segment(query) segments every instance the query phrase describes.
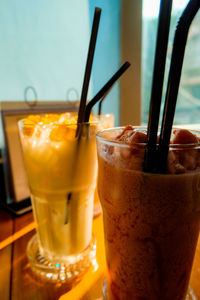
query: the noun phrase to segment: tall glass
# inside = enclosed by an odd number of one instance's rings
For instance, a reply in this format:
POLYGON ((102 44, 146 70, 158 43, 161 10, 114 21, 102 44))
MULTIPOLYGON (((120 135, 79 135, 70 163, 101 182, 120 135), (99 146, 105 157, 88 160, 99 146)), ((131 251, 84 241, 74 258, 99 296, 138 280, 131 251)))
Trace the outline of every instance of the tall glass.
POLYGON ((32 204, 37 233, 29 242, 27 249, 27 254, 31 267, 36 273, 53 281, 63 281, 81 276, 91 264, 95 257, 95 244, 92 233, 93 205, 97 171, 96 134, 98 126, 98 122, 94 122, 78 124, 78 132, 76 124, 66 124, 52 121, 49 123, 42 122, 39 116, 39 122, 35 124, 28 119, 19 121, 19 128, 25 163, 31 195, 32 204))
MULTIPOLYGON (((200 227, 200 143, 194 144, 174 145, 170 146, 169 157, 172 163, 174 156, 188 164, 189 171, 179 174, 157 174, 143 173, 142 168, 145 144, 140 143, 128 145, 123 139, 119 140, 113 139, 122 132, 123 128, 116 128, 109 130, 104 130, 97 134, 98 170, 98 190, 103 212, 104 229, 107 266, 107 286, 105 290, 105 299, 113 300, 129 299, 136 300, 140 299, 153 300, 181 300, 185 299, 200 227)), ((194 133, 200 138, 200 132, 194 133)))

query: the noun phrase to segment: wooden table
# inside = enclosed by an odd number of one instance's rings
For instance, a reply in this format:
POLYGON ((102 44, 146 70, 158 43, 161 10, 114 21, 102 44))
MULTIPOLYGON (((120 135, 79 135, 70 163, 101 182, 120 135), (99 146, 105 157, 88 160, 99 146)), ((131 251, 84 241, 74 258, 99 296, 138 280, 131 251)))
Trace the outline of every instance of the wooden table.
POLYGON ((35 232, 35 226, 31 212, 20 217, 15 218, 3 210, 0 210, 0 300, 27 300, 54 300, 58 299, 63 300, 74 300, 79 299, 88 300, 101 299, 102 295, 102 286, 105 276, 105 262, 103 238, 102 221, 101 217, 95 218, 93 226, 97 240, 97 261, 99 266, 96 271, 92 266, 82 280, 71 289, 68 284, 55 284, 43 282, 34 276, 30 269, 25 252, 27 244, 29 240, 35 232))
MULTIPOLYGON (((105 275, 105 262, 102 225, 102 217, 99 217, 94 220, 93 226, 95 234, 97 238, 97 259, 99 267, 95 271, 92 267, 80 282, 71 289, 65 284, 52 284, 42 282, 35 277, 33 275, 28 264, 25 252, 28 241, 35 232, 35 224, 34 226, 32 212, 17 218, 12 217, 11 215, 0 209, 0 300, 5 300, 9 299, 13 300, 54 300, 58 299, 63 300, 76 300, 80 299, 87 300, 98 300, 102 299, 102 286, 105 275)), ((200 238, 199 241, 195 257, 190 283, 197 297, 200 300, 200 238)))

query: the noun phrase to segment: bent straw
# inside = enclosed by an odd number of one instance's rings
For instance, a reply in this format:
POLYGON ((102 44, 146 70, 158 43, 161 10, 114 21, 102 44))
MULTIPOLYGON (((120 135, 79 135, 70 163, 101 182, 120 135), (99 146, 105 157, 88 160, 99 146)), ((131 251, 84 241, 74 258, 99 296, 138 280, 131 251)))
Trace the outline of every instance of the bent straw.
POLYGON ((147 145, 145 151, 144 167, 144 171, 149 172, 153 172, 155 165, 155 159, 157 138, 157 134, 159 121, 160 109, 161 102, 164 77, 165 66, 168 41, 170 22, 171 16, 172 0, 162 0, 160 3, 159 17, 158 26, 156 47, 153 76, 151 95, 150 103, 148 124, 147 135, 147 145))
POLYGON ((175 34, 173 45, 172 55, 169 74, 165 102, 161 131, 158 150, 158 165, 157 172, 163 173, 166 171, 167 161, 170 139, 172 127, 175 111, 180 80, 183 62, 185 49, 189 30, 191 24, 197 12, 200 7, 200 0, 190 0, 188 4, 182 14, 178 22, 175 34))
POLYGON ((108 81, 101 89, 93 98, 86 106, 85 113, 85 117, 84 122, 88 122, 89 120, 90 115, 92 108, 100 99, 106 95, 114 84, 125 71, 129 68, 130 64, 129 62, 125 62, 120 68, 108 81))
POLYGON ((87 95, 90 78, 93 61, 94 54, 96 43, 97 36, 100 18, 101 12, 101 8, 96 7, 95 9, 93 21, 92 29, 87 59, 83 83, 81 96, 79 109, 78 116, 77 124, 83 123, 84 119, 85 110, 87 95))

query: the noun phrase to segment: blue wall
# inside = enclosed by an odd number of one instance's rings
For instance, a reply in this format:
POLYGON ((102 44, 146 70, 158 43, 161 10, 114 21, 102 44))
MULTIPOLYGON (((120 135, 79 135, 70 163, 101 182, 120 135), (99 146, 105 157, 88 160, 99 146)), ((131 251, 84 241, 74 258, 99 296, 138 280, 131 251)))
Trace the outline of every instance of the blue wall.
POLYGON ((88 0, 75 0, 71 1, 61 0, 57 1, 49 0, 36 0, 32 1, 22 0, 1 0, 0 5, 0 100, 23 100, 25 87, 31 85, 35 87, 37 91, 39 100, 65 100, 67 89, 73 87, 77 89, 79 95, 81 90, 88 45, 89 31, 88 0))
MULTIPOLYGON (((97 92, 114 73, 119 68, 120 62, 120 0, 75 0, 71 1, 61 0, 57 1, 49 0, 37 0, 33 1, 21 0, 0 0, 0 101, 19 100, 24 100, 24 89, 28 86, 34 86, 37 92, 39 100, 66 100, 67 89, 75 88, 80 98, 85 66, 94 11, 95 6, 102 7, 102 12, 92 74, 92 78, 88 95, 88 100, 97 92)), ((112 112, 115 114, 116 124, 118 124, 119 116, 119 91, 118 84, 115 85, 103 103, 103 112, 112 112)), ((29 93, 29 100, 32 100, 29 93)))
MULTIPOLYGON (((94 95, 118 69, 120 65, 120 0, 90 0, 89 3, 90 27, 91 27, 93 18, 94 10, 95 6, 101 7, 102 11, 95 54, 94 59, 92 74, 92 89, 94 95)), ((118 125, 119 123, 119 86, 117 82, 112 89, 109 94, 105 99, 102 106, 102 112, 110 113, 114 113, 115 117, 115 124, 118 125)))

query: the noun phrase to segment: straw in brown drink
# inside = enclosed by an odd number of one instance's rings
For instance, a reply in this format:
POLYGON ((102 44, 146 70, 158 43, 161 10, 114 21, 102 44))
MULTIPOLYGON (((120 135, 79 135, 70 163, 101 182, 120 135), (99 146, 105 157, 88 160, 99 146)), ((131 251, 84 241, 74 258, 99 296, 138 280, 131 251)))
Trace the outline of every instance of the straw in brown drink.
POLYGON ((178 22, 174 38, 172 54, 169 74, 165 102, 161 131, 159 142, 158 155, 158 162, 157 173, 165 173, 166 171, 167 161, 170 139, 172 128, 175 111, 180 80, 183 62, 185 49, 189 30, 191 24, 197 12, 200 7, 200 0, 190 0, 188 4, 182 14, 178 22))
POLYGON ((159 121, 160 109, 162 94, 166 57, 168 41, 170 22, 172 4, 172 0, 161 0, 160 5, 158 27, 157 33, 156 50, 155 55, 153 77, 150 103, 148 124, 147 137, 147 146, 145 152, 144 171, 149 172, 154 172, 155 170, 156 151, 157 135, 159 121))

